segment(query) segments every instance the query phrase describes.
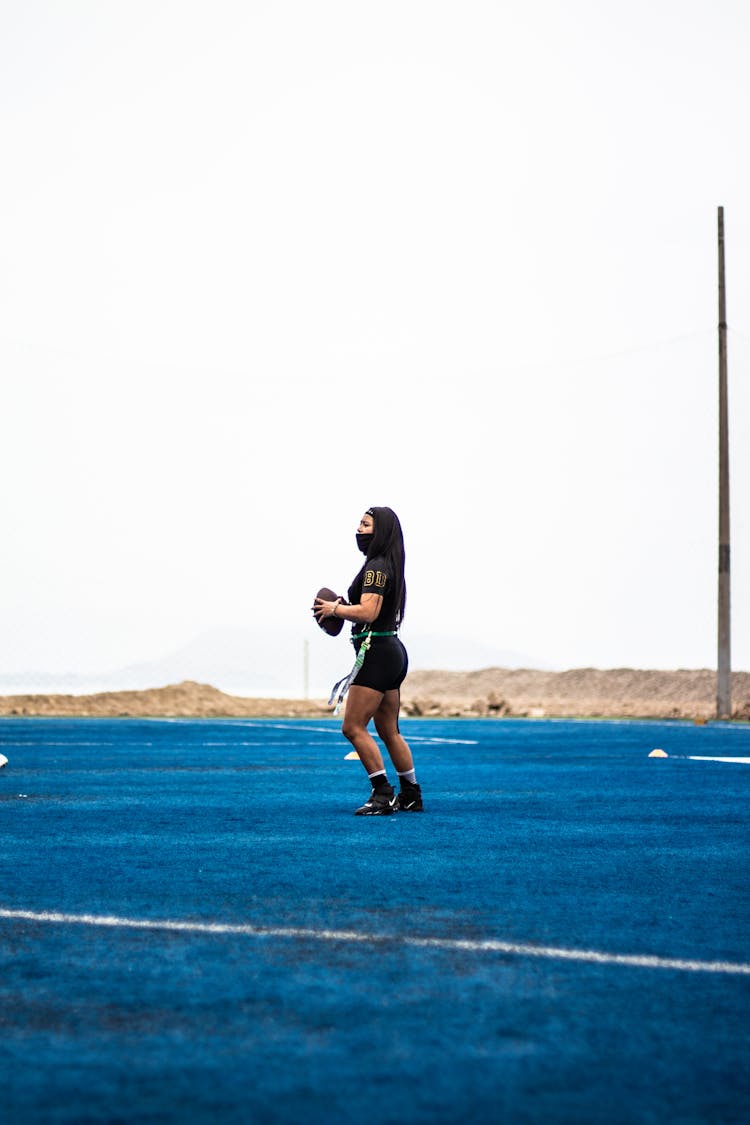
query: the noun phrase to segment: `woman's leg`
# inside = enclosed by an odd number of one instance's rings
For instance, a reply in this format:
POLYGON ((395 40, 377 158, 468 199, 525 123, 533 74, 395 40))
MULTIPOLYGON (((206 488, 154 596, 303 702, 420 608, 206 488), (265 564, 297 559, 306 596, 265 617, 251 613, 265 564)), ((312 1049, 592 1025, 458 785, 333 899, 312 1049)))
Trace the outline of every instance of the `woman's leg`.
POLYGON ((366 803, 356 810, 355 815, 377 816, 393 814, 398 807, 398 798, 388 780, 382 757, 377 745, 367 729, 368 723, 378 709, 383 699, 383 693, 371 688, 353 685, 348 692, 345 716, 342 728, 344 734, 356 750, 372 783, 372 793, 366 803))
POLYGON ((369 776, 385 770, 382 756, 376 742, 367 730, 368 724, 381 706, 384 698, 383 693, 373 689, 352 684, 347 695, 345 713, 341 732, 351 742, 369 776))
POLYGON ((378 734, 385 744, 396 771, 400 774, 406 773, 414 768, 412 754, 408 745, 399 730, 398 725, 400 706, 400 688, 387 691, 382 697, 382 701, 374 714, 375 726, 378 734))
POLYGON ((424 808, 420 786, 416 782, 412 755, 409 747, 398 729, 398 722, 400 703, 400 692, 398 688, 385 693, 383 700, 374 717, 376 728, 379 735, 383 740, 399 776, 400 791, 397 797, 397 810, 405 812, 423 812, 424 808))

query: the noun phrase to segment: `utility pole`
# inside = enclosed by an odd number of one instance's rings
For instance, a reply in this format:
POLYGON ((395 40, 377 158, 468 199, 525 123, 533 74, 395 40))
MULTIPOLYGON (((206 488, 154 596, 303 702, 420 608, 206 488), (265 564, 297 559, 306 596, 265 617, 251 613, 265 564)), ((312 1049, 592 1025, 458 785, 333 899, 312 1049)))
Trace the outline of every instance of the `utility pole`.
POLYGON ((731 625, 730 602, 730 514, 729 491, 728 412, 726 300, 725 285, 724 222, 724 209, 720 206, 718 210, 719 336, 719 546, 718 569, 718 654, 716 719, 731 719, 731 625))

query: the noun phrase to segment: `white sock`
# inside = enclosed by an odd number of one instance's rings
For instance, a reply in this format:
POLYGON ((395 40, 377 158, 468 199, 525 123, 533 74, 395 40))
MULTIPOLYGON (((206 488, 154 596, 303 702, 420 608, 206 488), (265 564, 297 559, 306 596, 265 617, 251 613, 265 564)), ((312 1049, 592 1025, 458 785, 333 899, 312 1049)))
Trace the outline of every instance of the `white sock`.
POLYGON ((416 774, 414 768, 404 772, 399 772, 398 775, 401 781, 412 785, 416 785, 416 774))

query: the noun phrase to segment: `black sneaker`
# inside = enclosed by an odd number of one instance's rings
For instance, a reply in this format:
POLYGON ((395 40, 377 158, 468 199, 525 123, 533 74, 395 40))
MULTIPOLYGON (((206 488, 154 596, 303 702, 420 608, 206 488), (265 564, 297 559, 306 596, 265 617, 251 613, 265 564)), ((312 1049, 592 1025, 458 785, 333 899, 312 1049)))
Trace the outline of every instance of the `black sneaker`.
POLYGON ((423 812, 424 810, 420 785, 416 784, 403 783, 396 800, 397 802, 396 806, 399 811, 423 812))
POLYGON ((367 802, 355 811, 355 815, 368 816, 373 816, 390 815, 397 811, 398 805, 398 798, 392 787, 388 790, 383 792, 377 792, 373 789, 367 802))

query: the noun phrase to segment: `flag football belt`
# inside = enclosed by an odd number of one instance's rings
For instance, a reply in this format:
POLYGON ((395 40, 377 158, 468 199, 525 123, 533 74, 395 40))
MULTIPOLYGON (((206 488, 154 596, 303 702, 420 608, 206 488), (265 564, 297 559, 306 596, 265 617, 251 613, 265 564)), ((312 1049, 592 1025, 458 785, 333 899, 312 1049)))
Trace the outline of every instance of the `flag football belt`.
POLYGON ((357 644, 361 639, 361 644, 357 653, 354 664, 350 672, 334 685, 328 703, 329 708, 335 704, 334 715, 338 715, 342 704, 351 685, 363 664, 373 638, 398 635, 396 630, 384 631, 369 631, 352 635, 351 640, 353 644, 357 644))

